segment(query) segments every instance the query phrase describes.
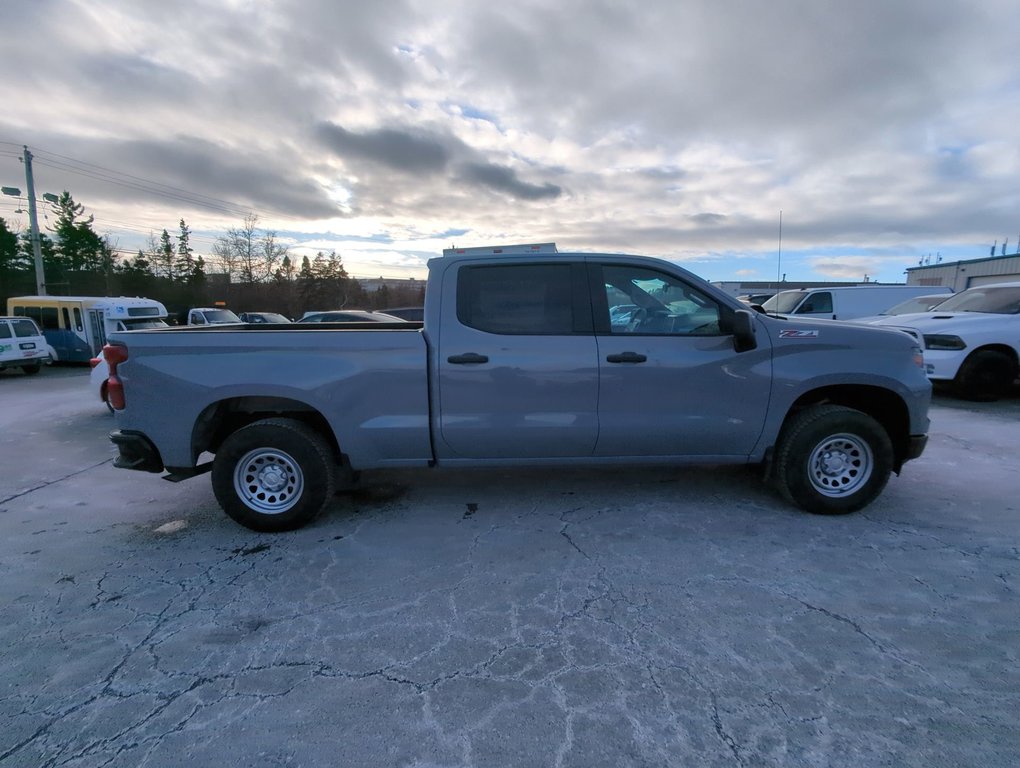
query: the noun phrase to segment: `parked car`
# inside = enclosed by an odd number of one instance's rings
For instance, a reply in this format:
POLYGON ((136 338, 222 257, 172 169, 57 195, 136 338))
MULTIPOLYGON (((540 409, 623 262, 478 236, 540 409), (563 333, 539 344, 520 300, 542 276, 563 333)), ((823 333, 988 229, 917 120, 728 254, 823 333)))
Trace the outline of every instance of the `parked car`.
MULTIPOLYGON (((101 402, 105 403, 108 408, 112 413, 113 409, 110 402, 108 389, 109 367, 101 349, 98 355, 90 359, 89 363, 91 367, 89 386, 91 392, 97 393, 101 402)), ((132 330, 148 330, 169 327, 163 319, 155 318, 132 322, 128 324, 117 322, 115 330, 125 331, 132 330)))
POLYGON ((23 373, 30 375, 38 373, 43 364, 48 364, 56 357, 41 331, 32 319, 18 316, 0 317, 0 370, 11 368, 20 368, 23 373))
POLYGON ((340 322, 344 323, 357 322, 406 322, 401 318, 383 313, 363 310, 336 310, 338 311, 308 312, 297 321, 301 323, 309 323, 340 322))
POLYGON ((378 312, 399 318, 407 321, 422 322, 424 319, 424 306, 409 306, 405 307, 390 308, 377 311, 378 312))
POLYGON ((956 294, 940 304, 934 311, 889 317, 869 324, 873 327, 898 327, 923 343, 925 370, 930 380, 949 384, 957 394, 967 399, 982 401, 996 400, 1005 395, 1020 373, 1020 281, 973 287, 956 294))
POLYGON ((952 294, 941 293, 920 296, 908 299, 879 314, 856 319, 852 322, 865 323, 871 323, 889 317, 907 314, 913 314, 932 311, 939 305, 948 299, 952 294))
POLYGON ((625 303, 611 306, 609 314, 611 325, 615 327, 623 327, 629 324, 634 311, 641 309, 637 304, 625 303))
POLYGON ((289 323, 293 321, 279 313, 267 312, 241 312, 238 316, 241 321, 246 323, 265 324, 272 324, 289 323))
POLYGON ((742 295, 737 297, 738 299, 746 304, 753 305, 761 305, 775 295, 775 291, 772 292, 756 293, 742 295))

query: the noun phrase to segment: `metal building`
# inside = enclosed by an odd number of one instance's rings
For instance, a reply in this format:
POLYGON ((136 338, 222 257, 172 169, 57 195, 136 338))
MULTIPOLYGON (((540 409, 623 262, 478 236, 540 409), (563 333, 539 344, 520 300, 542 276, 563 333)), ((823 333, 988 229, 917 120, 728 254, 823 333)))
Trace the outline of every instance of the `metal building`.
POLYGON ((980 285, 1003 282, 1020 282, 1020 253, 1007 255, 926 265, 907 268, 907 285, 948 286, 955 292, 980 285))

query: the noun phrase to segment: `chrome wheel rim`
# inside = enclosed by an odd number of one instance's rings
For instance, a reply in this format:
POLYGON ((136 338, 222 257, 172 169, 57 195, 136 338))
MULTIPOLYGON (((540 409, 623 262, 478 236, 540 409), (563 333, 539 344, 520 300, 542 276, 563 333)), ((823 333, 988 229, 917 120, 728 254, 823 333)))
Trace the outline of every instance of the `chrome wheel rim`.
POLYGON ((285 452, 270 448, 260 448, 248 452, 236 463, 233 475, 234 490, 247 506, 260 513, 273 515, 285 512, 295 506, 301 497, 304 483, 303 474, 297 462, 285 452))
POLYGON ((815 490, 826 497, 842 497, 853 493, 860 489, 871 477, 874 464, 872 451, 866 441, 855 435, 844 433, 829 436, 820 442, 809 455, 808 470, 810 482, 815 490))

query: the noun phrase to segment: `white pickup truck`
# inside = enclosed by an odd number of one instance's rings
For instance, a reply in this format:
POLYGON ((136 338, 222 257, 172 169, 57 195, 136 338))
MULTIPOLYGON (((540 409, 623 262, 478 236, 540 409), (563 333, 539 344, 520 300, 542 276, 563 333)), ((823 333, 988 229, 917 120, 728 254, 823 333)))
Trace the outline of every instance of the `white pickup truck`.
POLYGON ((956 393, 964 398, 981 401, 997 400, 1006 394, 1020 373, 1020 281, 973 287, 952 296, 929 312, 894 316, 869 324, 876 327, 895 327, 905 331, 923 344, 926 373, 931 381, 950 385, 956 393))
POLYGON ((189 309, 187 317, 187 325, 192 326, 239 324, 243 322, 235 313, 230 310, 222 308, 215 308, 202 307, 189 309))
POLYGON ((793 320, 762 315, 672 263, 637 256, 567 253, 479 255, 467 252, 430 260, 424 323, 287 324, 177 328, 116 334, 104 352, 112 370, 107 386, 120 428, 110 436, 119 449, 118 467, 168 473, 168 479, 181 480, 211 469, 214 492, 225 511, 241 524, 261 531, 294 528, 312 520, 351 471, 387 467, 612 464, 761 464, 784 497, 811 512, 838 515, 870 503, 905 462, 920 455, 926 441, 931 390, 916 341, 904 333, 824 320, 793 320), (213 462, 199 463, 204 452, 216 454, 213 462))

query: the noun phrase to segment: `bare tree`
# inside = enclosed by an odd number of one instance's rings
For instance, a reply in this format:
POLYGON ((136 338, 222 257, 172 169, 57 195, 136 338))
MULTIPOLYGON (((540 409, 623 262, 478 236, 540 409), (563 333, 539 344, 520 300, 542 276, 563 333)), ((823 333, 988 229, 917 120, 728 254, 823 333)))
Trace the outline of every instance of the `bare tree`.
POLYGON ((276 239, 276 233, 268 230, 257 242, 257 252, 260 257, 258 265, 258 281, 267 282, 273 279, 287 254, 287 247, 278 243, 276 239))
POLYGON ((268 231, 259 236, 258 223, 258 216, 253 213, 246 217, 242 226, 229 229, 225 235, 218 238, 213 248, 214 254, 218 257, 231 280, 236 275, 239 281, 246 284, 265 283, 273 280, 287 253, 287 248, 279 243, 275 232, 268 231))

